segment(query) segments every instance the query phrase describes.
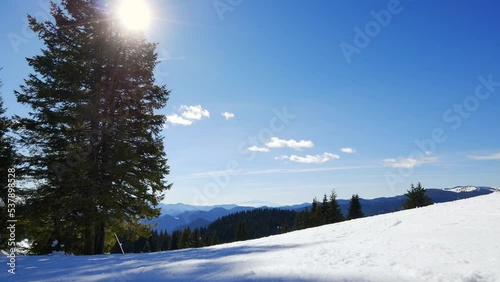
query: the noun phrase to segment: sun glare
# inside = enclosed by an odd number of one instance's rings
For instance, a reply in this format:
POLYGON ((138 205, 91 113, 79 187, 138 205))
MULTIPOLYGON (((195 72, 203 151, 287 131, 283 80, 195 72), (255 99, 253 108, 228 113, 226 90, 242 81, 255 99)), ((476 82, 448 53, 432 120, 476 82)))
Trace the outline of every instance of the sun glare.
POLYGON ((130 29, 135 30, 144 30, 148 25, 151 18, 149 7, 147 5, 144 0, 122 0, 119 11, 119 17, 124 26, 130 29))

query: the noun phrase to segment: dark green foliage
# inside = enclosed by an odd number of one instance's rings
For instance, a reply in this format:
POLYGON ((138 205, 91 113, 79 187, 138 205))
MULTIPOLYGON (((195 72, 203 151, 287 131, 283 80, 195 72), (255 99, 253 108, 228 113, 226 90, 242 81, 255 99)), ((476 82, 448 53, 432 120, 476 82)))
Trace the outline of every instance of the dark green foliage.
POLYGON ((246 231, 245 224, 243 220, 240 220, 238 223, 238 225, 235 234, 235 241, 242 241, 246 240, 246 231))
POLYGON ((198 228, 195 228, 191 234, 190 240, 191 244, 191 247, 196 248, 201 247, 203 246, 203 242, 201 237, 200 232, 198 228))
POLYGON ((303 211, 297 214, 294 223, 294 224, 296 230, 312 227, 344 221, 344 217, 341 210, 339 205, 336 199, 336 194, 333 190, 332 193, 328 198, 325 193, 321 205, 316 198, 314 198, 312 204, 310 212, 307 208, 303 211))
POLYGON ((151 252, 151 247, 149 242, 151 241, 147 240, 146 240, 142 249, 142 252, 151 252))
MULTIPOLYGON (((174 231, 170 237, 168 232, 163 230, 159 232, 155 230, 152 231, 149 237, 140 237, 136 240, 130 240, 126 238, 120 238, 124 252, 128 253, 157 252, 161 251, 174 250, 186 248, 195 248, 218 244, 216 237, 212 236, 210 238, 211 242, 205 243, 204 238, 202 237, 200 229, 197 228, 191 231, 192 230, 187 227, 181 231, 174 231)), ((122 253, 116 241, 114 245, 111 249, 110 253, 122 253)))
POLYGON ((319 224, 322 225, 326 224, 330 221, 328 219, 329 217, 330 209, 328 199, 325 193, 324 195, 320 209, 320 220, 319 224))
MULTIPOLYGON (((167 231, 161 231, 159 235, 159 240, 160 242, 159 246, 158 251, 165 251, 169 249, 169 245, 170 241, 171 240, 167 231)), ((156 232, 155 230, 154 232, 156 232)))
POLYGON ((233 242, 235 239, 236 231, 239 230, 242 239, 253 239, 277 234, 281 233, 285 225, 289 226, 293 226, 296 212, 294 211, 264 208, 266 209, 256 209, 249 211, 245 211, 232 214, 223 217, 213 222, 205 229, 203 228, 200 230, 202 237, 206 237, 215 238, 217 242, 222 243, 233 242))
POLYGON ((208 233, 205 237, 205 245, 208 246, 215 245, 219 244, 219 240, 216 232, 212 232, 214 233, 212 235, 208 235, 208 233))
MULTIPOLYGON (((345 220, 336 199, 336 194, 333 190, 330 196, 324 195, 322 202, 318 202, 317 198, 314 198, 310 210, 306 207, 302 212, 287 210, 265 208, 239 212, 225 216, 211 223, 208 227, 191 230, 188 226, 181 231, 174 231, 170 237, 166 231, 153 231, 149 238, 142 237, 135 241, 126 242, 124 249, 125 252, 142 252, 149 248, 151 252, 189 248, 195 248, 231 242, 258 238, 321 225, 339 222, 345 220)), ((113 248, 113 252, 120 252, 116 244, 113 248)))
POLYGON ((349 205, 347 219, 353 219, 365 217, 362 211, 362 207, 361 205, 359 196, 357 194, 353 194, 355 195, 352 195, 349 205))
POLYGON ((317 198, 315 197, 313 200, 311 208, 311 212, 309 216, 309 220, 310 224, 311 227, 320 225, 320 215, 321 217, 320 210, 320 205, 317 198))
POLYGON ((329 198, 329 204, 328 202, 329 207, 328 209, 326 223, 329 224, 343 221, 344 219, 341 209, 338 203, 336 198, 337 196, 335 191, 332 191, 329 198))
POLYGON ((419 182, 416 187, 412 184, 411 185, 411 189, 406 192, 407 199, 403 205, 404 210, 405 209, 410 209, 432 205, 433 203, 432 199, 427 195, 426 190, 424 187, 423 188, 420 182, 419 182))
POLYGON ((310 219, 310 213, 308 208, 306 207, 304 210, 304 211, 297 213, 294 222, 294 226, 296 230, 304 229, 309 227, 311 226, 310 219))
POLYGON ((17 117, 17 125, 25 147, 29 150, 27 158, 29 176, 39 181, 35 189, 27 190, 27 210, 23 215, 24 221, 34 242, 33 252, 38 253, 50 253, 50 245, 55 238, 64 246, 64 251, 76 254, 98 254, 106 252, 110 241, 109 234, 117 233, 134 239, 149 234, 149 227, 139 223, 145 219, 150 219, 159 215, 159 209, 155 208, 170 185, 163 180, 169 171, 160 134, 165 117, 154 112, 166 105, 169 93, 164 86, 155 85, 153 70, 158 61, 155 51, 156 45, 148 42, 142 34, 128 34, 110 15, 110 11, 96 6, 97 0, 64 0, 59 4, 52 4, 51 14, 55 20, 41 22, 30 16, 28 24, 46 45, 41 54, 27 59, 30 66, 34 69, 16 94, 18 102, 31 107, 30 118, 17 117))
POLYGON ((186 227, 182 232, 179 239, 178 245, 179 249, 189 248, 193 247, 191 240, 191 231, 189 227, 186 227))
POLYGON ((220 244, 220 242, 216 233, 215 232, 211 239, 210 243, 211 245, 215 245, 220 244))
POLYGON ((179 249, 179 240, 181 235, 181 231, 174 231, 171 236, 171 238, 169 242, 169 246, 168 249, 171 250, 175 250, 179 249))
MULTIPOLYGON (((163 248, 163 246, 168 246, 169 240, 168 234, 163 232, 158 233, 157 231, 152 231, 150 237, 140 237, 136 240, 132 241, 126 238, 127 237, 120 238, 124 252, 127 253, 138 253, 151 252, 164 251, 169 248, 163 248)), ((117 242, 114 242, 114 244, 109 253, 122 253, 117 242)))

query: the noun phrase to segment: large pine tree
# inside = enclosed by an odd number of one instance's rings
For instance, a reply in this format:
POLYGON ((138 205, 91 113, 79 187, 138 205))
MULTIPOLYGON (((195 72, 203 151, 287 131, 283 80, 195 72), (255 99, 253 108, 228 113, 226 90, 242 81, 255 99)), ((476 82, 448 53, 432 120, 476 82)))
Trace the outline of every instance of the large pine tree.
POLYGON ((311 226, 319 226, 320 224, 320 216, 321 218, 320 209, 320 205, 317 198, 315 197, 313 200, 311 208, 310 216, 309 221, 311 226))
POLYGON ((125 232, 144 236, 149 228, 140 224, 141 220, 158 216, 160 211, 156 206, 170 186, 164 179, 169 171, 160 133, 165 117, 154 112, 158 109, 163 108, 168 100, 169 92, 165 87, 156 85, 153 70, 157 63, 156 45, 147 41, 142 33, 129 33, 118 24, 109 8, 100 1, 90 0, 63 0, 60 5, 52 4, 51 11, 54 21, 39 21, 33 17, 28 17, 30 27, 46 45, 41 54, 27 59, 35 73, 29 76, 16 94, 19 102, 31 107, 30 118, 17 117, 25 145, 30 148, 29 161, 31 176, 38 181, 35 188, 28 195, 27 203, 30 208, 26 215, 26 223, 30 225, 36 252, 42 253, 50 251, 50 245, 56 240, 68 252, 79 254, 101 254, 112 246, 112 238, 105 239, 114 232, 125 232))
POLYGON ((320 209, 320 225, 323 225, 329 223, 328 217, 329 211, 330 206, 329 205, 328 199, 326 194, 324 194, 320 209))
POLYGON ((357 194, 353 194, 355 195, 352 195, 349 206, 348 211, 347 219, 354 219, 364 217, 364 215, 362 211, 362 208, 359 196, 357 194))
POLYGON ((407 199, 403 205, 404 210, 405 209, 409 209, 431 205, 433 204, 433 202, 431 198, 427 195, 426 190, 421 184, 420 182, 419 182, 416 187, 412 184, 411 185, 411 189, 406 192, 407 199))
POLYGON ((340 222, 344 220, 344 217, 341 210, 336 198, 337 198, 336 192, 334 191, 333 190, 330 196, 329 206, 327 216, 327 223, 333 223, 340 222))

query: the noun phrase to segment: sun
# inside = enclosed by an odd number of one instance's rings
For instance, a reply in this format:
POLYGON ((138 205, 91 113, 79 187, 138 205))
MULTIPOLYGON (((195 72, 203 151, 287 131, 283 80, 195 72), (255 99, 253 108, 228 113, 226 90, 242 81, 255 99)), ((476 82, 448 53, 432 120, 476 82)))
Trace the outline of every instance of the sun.
POLYGON ((146 29, 149 24, 151 17, 149 8, 144 0, 122 0, 119 9, 119 17, 124 26, 132 30, 142 30, 146 29))

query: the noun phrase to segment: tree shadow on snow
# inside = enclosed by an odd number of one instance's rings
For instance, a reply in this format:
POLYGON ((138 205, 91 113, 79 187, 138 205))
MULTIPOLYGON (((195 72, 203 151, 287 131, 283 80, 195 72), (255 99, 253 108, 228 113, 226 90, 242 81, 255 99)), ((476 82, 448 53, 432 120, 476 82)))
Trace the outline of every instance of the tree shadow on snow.
MULTIPOLYGON (((257 260, 247 260, 254 255, 265 255, 271 252, 297 248, 308 244, 268 245, 261 246, 237 245, 228 244, 211 247, 152 253, 118 255, 120 254, 94 256, 20 257, 15 281, 110 281, 117 282, 140 281, 148 282, 153 281, 363 281, 362 277, 350 278, 316 276, 310 278, 304 273, 299 277, 294 269, 298 266, 286 265, 286 260, 275 262, 276 266, 284 271, 277 276, 276 271, 266 272, 269 266, 261 263, 257 260)), ((3 279, 0 274, 0 281, 10 281, 3 279)))

